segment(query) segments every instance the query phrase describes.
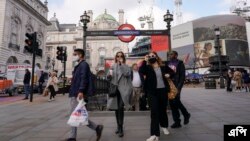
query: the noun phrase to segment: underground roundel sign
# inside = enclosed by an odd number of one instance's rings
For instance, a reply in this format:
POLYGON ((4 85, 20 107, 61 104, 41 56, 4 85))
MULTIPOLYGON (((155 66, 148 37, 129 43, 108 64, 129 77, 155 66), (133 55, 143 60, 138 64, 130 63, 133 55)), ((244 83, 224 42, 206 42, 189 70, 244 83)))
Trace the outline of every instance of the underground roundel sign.
POLYGON ((122 25, 118 28, 118 31, 114 34, 118 35, 118 37, 122 42, 126 42, 127 43, 133 41, 135 39, 135 35, 139 34, 139 32, 135 30, 134 26, 130 24, 124 24, 122 25))

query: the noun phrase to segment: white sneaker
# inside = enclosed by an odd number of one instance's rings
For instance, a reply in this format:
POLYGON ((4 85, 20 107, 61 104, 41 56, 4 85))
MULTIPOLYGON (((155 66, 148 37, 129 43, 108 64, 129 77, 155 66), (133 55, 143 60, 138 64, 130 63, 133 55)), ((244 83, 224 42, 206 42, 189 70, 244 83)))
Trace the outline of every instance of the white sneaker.
POLYGON ((55 101, 55 99, 53 97, 51 101, 55 101))
POLYGON ((159 141, 159 137, 158 137, 154 135, 155 136, 152 136, 145 141, 159 141))
POLYGON ((49 99, 48 102, 51 102, 53 100, 49 99))
POLYGON ((168 129, 166 128, 162 128, 163 131, 165 135, 169 135, 170 133, 168 129))

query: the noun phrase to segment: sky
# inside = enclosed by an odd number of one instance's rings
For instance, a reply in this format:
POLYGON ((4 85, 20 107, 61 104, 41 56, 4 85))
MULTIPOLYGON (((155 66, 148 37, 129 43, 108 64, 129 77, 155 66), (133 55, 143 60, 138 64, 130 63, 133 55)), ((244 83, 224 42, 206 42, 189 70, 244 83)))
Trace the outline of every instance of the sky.
MULTIPOLYGON (((168 8, 172 13, 174 10, 174 0, 142 0, 143 4, 139 4, 137 0, 48 0, 49 4, 48 3, 49 9, 49 20, 55 12, 60 23, 75 23, 75 24, 79 23, 79 19, 80 15, 82 15, 85 10, 93 10, 94 18, 103 13, 106 8, 107 12, 112 15, 118 20, 118 10, 122 8, 125 12, 125 18, 127 22, 134 25, 137 29, 140 28, 140 24, 137 19, 141 16, 149 11, 151 5, 153 5, 153 15, 155 20, 154 27, 156 29, 161 29, 166 27, 166 23, 164 23, 163 19, 163 15, 165 14, 168 8), (152 1, 155 1, 154 4, 152 4, 152 1)), ((181 7, 183 14, 183 21, 185 22, 202 17, 207 16, 219 14, 225 14, 230 13, 231 0, 183 0, 183 6, 181 7)))

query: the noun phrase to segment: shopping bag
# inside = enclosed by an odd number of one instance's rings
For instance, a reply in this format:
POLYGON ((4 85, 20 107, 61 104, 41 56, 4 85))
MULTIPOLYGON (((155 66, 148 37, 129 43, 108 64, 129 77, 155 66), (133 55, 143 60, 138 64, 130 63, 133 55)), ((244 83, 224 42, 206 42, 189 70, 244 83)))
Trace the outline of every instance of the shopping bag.
POLYGON ((77 106, 70 116, 69 120, 68 120, 67 124, 74 127, 84 126, 89 124, 88 121, 88 113, 86 107, 85 108, 86 103, 82 100, 80 100, 77 106))
POLYGON ((49 91, 48 88, 45 88, 42 95, 45 97, 49 95, 49 91))

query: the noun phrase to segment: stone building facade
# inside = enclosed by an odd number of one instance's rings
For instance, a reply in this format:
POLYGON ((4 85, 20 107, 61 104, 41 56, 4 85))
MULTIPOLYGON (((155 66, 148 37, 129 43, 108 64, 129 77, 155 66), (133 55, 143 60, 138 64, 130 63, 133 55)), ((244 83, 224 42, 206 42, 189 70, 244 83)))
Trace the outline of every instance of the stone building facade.
MULTIPOLYGON (((72 59, 73 50, 77 48, 83 48, 83 28, 81 23, 77 24, 60 24, 55 14, 50 20, 52 24, 48 29, 46 44, 47 64, 50 68, 52 68, 51 64, 53 59, 54 59, 56 63, 54 68, 58 70, 59 72, 63 71, 63 66, 61 62, 55 59, 56 57, 57 46, 67 46, 67 52, 68 56, 66 68, 66 75, 70 77, 72 73, 75 63, 72 59)), ((124 53, 128 53, 128 44, 120 41, 117 37, 112 37, 106 36, 104 37, 87 37, 87 47, 86 58, 90 65, 91 69, 93 73, 104 73, 105 61, 104 59, 107 58, 114 57, 115 53, 119 51, 123 51, 124 53)), ((120 25, 124 23, 124 11, 119 9, 118 16, 118 20, 117 20, 105 10, 105 12, 94 18, 93 12, 94 11, 90 10, 87 12, 90 17, 90 23, 88 23, 88 30, 117 30, 120 25)))
MULTIPOLYGON (((25 44, 24 39, 25 41, 25 33, 30 33, 37 32, 41 50, 45 48, 46 27, 50 25, 50 23, 47 19, 48 11, 47 3, 48 4, 47 0, 43 2, 39 0, 1 0, 0 3, 0 58, 0 62, 1 72, 6 70, 6 65, 16 63, 23 63, 32 64, 32 55, 26 52, 24 48, 25 44)), ((44 57, 39 56, 41 57, 37 57, 36 63, 40 68, 44 68, 45 61, 44 57)))

